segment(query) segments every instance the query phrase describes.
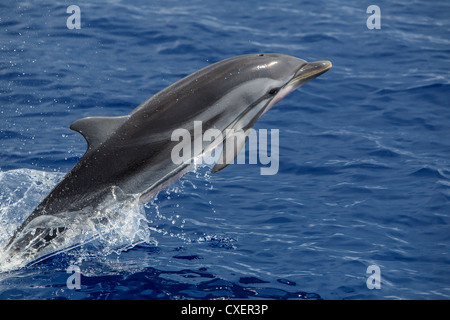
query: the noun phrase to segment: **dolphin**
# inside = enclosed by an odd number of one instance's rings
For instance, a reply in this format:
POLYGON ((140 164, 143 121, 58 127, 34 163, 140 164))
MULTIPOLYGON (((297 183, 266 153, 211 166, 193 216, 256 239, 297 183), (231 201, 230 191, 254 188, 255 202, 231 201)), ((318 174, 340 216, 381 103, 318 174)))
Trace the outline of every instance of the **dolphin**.
MULTIPOLYGON (((223 132, 223 140, 227 140, 226 129, 248 132, 259 118, 284 97, 304 84, 329 70, 332 66, 330 61, 309 62, 292 56, 277 54, 248 54, 227 59, 208 66, 176 82, 148 99, 127 115, 115 117, 88 117, 74 122, 69 128, 85 136, 87 151, 73 168, 23 222, 10 239, 4 249, 3 258, 20 255, 35 259, 43 248, 50 247, 56 251, 56 244, 61 243, 70 223, 81 223, 98 212, 97 208, 109 198, 120 201, 131 195, 138 195, 143 203, 191 170, 191 162, 175 163, 170 156, 177 142, 170 138, 174 130, 182 128, 189 131, 194 139, 194 121, 202 121, 202 132, 212 128, 223 132)), ((230 160, 215 164, 211 171, 218 172, 229 164, 230 160)), ((235 159, 243 143, 237 149, 221 151, 233 154, 226 159, 235 159)), ((202 142, 202 148, 198 152, 203 153, 215 143, 202 142)), ((192 152, 192 159, 199 155, 192 152)))

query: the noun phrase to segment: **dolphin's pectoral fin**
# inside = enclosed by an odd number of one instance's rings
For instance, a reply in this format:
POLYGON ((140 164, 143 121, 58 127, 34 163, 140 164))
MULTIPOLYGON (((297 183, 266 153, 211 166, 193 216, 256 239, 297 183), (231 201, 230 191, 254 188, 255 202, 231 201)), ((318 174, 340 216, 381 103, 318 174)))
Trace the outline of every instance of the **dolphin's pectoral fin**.
POLYGON ((246 130, 240 129, 241 130, 234 131, 226 136, 223 144, 223 148, 222 152, 217 161, 214 167, 212 168, 211 173, 215 173, 222 170, 230 164, 233 163, 236 158, 237 157, 247 141, 250 130, 246 130))
POLYGON ((73 123, 69 128, 80 133, 81 133, 86 140, 88 144, 88 149, 94 148, 98 146, 105 141, 123 124, 129 119, 129 115, 125 116, 115 117, 89 117, 78 120, 73 123))

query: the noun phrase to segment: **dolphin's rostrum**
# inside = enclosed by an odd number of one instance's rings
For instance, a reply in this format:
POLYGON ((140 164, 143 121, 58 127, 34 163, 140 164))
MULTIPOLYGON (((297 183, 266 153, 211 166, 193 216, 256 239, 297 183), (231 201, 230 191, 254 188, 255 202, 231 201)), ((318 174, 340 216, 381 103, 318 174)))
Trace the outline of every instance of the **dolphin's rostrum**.
MULTIPOLYGON (((22 255, 37 258, 41 249, 61 240, 66 230, 65 223, 83 220, 72 217, 74 212, 78 216, 95 214, 97 206, 109 197, 122 199, 130 195, 138 195, 145 201, 189 171, 189 163, 175 164, 171 159, 171 152, 176 142, 171 140, 171 133, 180 127, 194 133, 194 121, 202 121, 203 130, 214 128, 223 132, 227 129, 249 130, 261 116, 285 96, 307 82, 319 76, 331 68, 329 60, 309 63, 301 59, 281 54, 252 54, 235 57, 215 63, 180 80, 158 93, 140 105, 128 115, 117 117, 91 117, 75 121, 70 128, 82 134, 88 143, 87 151, 78 163, 25 220, 10 239, 4 249, 4 258, 22 255)), ((226 167, 229 163, 218 163, 211 171, 216 172, 226 167)), ((202 153, 211 146, 204 143, 202 153)), ((240 150, 234 150, 234 158, 240 150)))

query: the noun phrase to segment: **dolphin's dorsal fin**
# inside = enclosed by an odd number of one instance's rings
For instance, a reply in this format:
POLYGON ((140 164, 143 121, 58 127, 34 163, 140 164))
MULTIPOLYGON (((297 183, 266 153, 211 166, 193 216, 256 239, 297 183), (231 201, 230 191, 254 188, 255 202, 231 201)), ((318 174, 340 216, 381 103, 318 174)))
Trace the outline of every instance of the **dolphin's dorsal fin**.
POLYGON ((129 115, 125 116, 115 117, 89 117, 78 120, 71 124, 70 129, 78 132, 83 135, 86 140, 88 144, 88 150, 92 149, 97 147, 105 141, 122 125, 129 119, 129 115))
POLYGON ((226 136, 226 138, 224 139, 222 152, 217 161, 214 167, 212 168, 211 173, 215 173, 225 168, 231 163, 233 163, 235 158, 237 157, 244 146, 247 140, 251 130, 247 130, 239 129, 241 130, 234 131, 226 136))

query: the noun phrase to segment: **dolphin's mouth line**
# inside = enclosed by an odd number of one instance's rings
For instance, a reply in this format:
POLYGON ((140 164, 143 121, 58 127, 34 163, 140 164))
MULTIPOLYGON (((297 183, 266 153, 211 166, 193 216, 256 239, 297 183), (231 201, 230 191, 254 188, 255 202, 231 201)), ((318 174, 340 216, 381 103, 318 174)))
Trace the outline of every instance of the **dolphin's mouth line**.
POLYGON ((332 63, 329 61, 318 61, 316 62, 306 63, 300 67, 294 76, 288 83, 289 84, 311 79, 315 78, 332 68, 332 63))

